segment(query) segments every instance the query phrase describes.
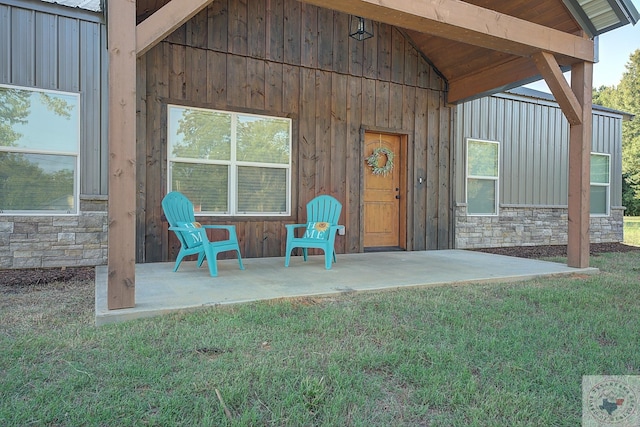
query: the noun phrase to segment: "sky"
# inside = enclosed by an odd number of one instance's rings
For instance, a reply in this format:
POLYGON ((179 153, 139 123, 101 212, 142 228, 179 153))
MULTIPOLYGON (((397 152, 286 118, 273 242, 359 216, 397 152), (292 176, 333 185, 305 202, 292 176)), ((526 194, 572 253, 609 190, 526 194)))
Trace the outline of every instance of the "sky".
MULTIPOLYGON (((617 86, 626 70, 625 66, 629 60, 630 54, 640 48, 640 22, 633 26, 630 24, 603 34, 599 38, 599 62, 594 64, 593 79, 593 85, 596 89, 601 86, 617 86)), ((546 84, 543 80, 525 86, 527 87, 547 92, 550 92, 546 84)), ((640 0, 634 0, 633 2, 637 10, 640 10, 640 0)), ((566 73, 565 76, 570 83, 570 73, 566 73)))

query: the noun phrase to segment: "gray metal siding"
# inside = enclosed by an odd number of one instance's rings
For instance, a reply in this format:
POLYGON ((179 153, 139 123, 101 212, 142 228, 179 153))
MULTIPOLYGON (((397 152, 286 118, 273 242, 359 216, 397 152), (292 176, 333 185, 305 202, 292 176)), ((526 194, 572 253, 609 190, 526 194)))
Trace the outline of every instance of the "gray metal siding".
POLYGON ((80 93, 81 118, 80 177, 81 194, 107 195, 107 166, 106 112, 104 108, 106 97, 106 33, 100 14, 45 3, 10 0, 0 0, 0 83, 21 86, 80 93))
MULTIPOLYGON (((500 142, 501 148, 500 171, 500 205, 548 206, 567 206, 568 193, 568 159, 569 125, 557 104, 541 100, 501 94, 468 102, 457 106, 456 147, 456 173, 455 198, 457 203, 465 203, 465 181, 466 175, 465 142, 467 138, 472 138, 500 142)), ((592 151, 611 155, 611 207, 621 206, 621 132, 622 116, 611 113, 594 110, 592 151)))

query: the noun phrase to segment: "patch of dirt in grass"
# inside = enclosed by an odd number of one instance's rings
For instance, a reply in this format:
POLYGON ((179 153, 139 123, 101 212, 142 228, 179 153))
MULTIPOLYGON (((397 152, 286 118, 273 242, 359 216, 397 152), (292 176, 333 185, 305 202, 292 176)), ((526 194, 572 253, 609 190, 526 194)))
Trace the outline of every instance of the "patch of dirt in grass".
MULTIPOLYGON (((511 247, 491 248, 475 249, 478 251, 502 255, 526 258, 538 258, 567 257, 567 245, 546 245, 544 246, 529 246, 511 247)), ((640 251, 640 247, 627 245, 620 243, 592 243, 590 246, 590 255, 597 256, 601 253, 610 253, 631 252, 640 251)))
POLYGON ((22 269, 8 269, 0 270, 0 292, 11 291, 18 292, 22 290, 37 289, 41 286, 56 282, 64 283, 91 280, 95 280, 95 267, 66 267, 62 268, 44 268, 22 269))
POLYGON ((80 324, 85 325, 94 323, 95 285, 95 267, 75 267, 66 269, 56 268, 38 269, 0 270, 0 322, 3 326, 3 332, 7 335, 16 337, 30 331, 47 330, 62 328, 80 324))

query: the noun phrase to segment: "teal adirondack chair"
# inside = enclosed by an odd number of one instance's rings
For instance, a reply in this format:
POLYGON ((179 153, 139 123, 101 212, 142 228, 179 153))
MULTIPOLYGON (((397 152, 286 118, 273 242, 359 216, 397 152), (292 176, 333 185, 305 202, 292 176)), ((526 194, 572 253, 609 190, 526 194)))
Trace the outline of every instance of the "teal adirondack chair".
POLYGON ((162 207, 170 226, 169 230, 173 231, 179 239, 181 245, 173 271, 176 272, 184 256, 198 254, 197 266, 200 267, 206 257, 210 274, 213 278, 217 276, 217 255, 221 252, 236 250, 240 269, 244 270, 235 228, 233 225, 201 225, 195 221, 194 210, 192 202, 180 192, 175 191, 167 194, 162 201, 162 207), (207 236, 206 229, 218 229, 227 230, 229 239, 221 241, 210 241, 207 236))
MULTIPOLYGON (((302 248, 304 260, 307 262, 308 248, 314 248, 323 249, 325 256, 325 265, 326 269, 331 269, 332 261, 336 263, 336 257, 334 245, 336 233, 339 229, 343 229, 344 225, 338 225, 338 222, 342 206, 340 202, 331 196, 326 195, 322 195, 313 199, 306 205, 307 213, 307 224, 286 224, 287 235, 286 248, 285 267, 289 266, 291 251, 297 247, 302 248), (300 237, 296 237, 296 230, 303 229, 305 233, 300 237)), ((301 234, 299 230, 297 235, 301 234)))

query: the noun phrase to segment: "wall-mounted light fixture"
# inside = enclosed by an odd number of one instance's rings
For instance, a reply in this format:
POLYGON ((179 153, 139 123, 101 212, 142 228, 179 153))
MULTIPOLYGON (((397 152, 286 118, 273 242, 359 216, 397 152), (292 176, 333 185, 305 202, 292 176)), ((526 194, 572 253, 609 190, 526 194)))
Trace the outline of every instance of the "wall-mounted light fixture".
POLYGON ((351 16, 350 25, 350 29, 349 36, 359 41, 362 41, 367 39, 373 37, 373 33, 372 22, 368 21, 361 17, 355 16, 351 16))

